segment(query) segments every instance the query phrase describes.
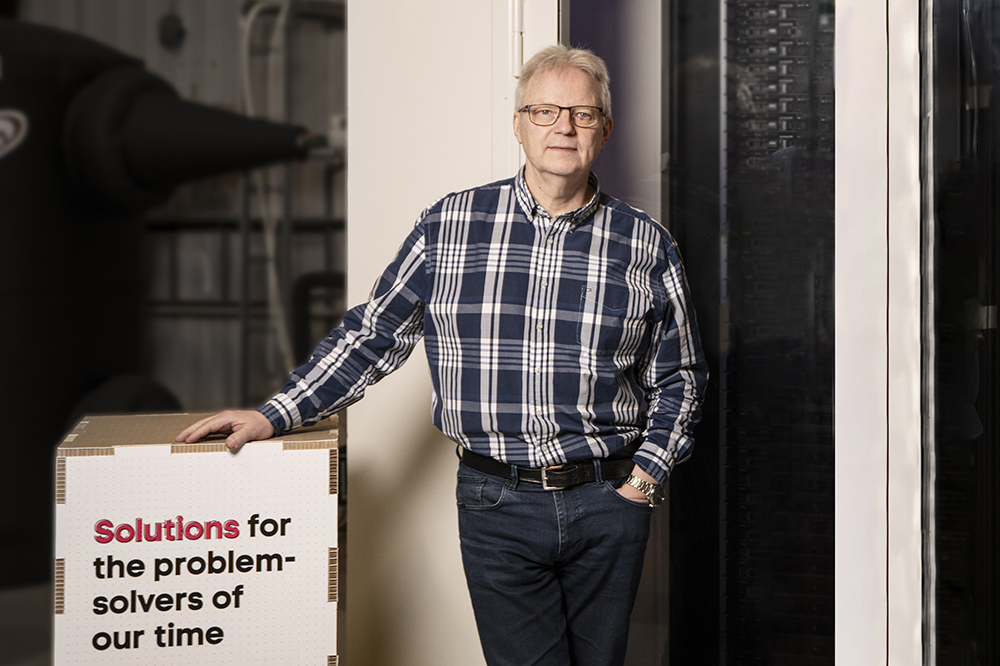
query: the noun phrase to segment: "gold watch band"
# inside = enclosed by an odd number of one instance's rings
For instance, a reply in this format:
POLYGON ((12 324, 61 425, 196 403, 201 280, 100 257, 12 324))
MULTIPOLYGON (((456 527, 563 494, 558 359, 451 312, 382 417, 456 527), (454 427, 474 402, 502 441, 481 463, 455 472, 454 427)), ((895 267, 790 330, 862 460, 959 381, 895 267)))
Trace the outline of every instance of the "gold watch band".
POLYGON ((639 490, 646 496, 650 506, 658 506, 663 500, 665 495, 663 486, 648 482, 631 474, 626 480, 627 484, 639 490))

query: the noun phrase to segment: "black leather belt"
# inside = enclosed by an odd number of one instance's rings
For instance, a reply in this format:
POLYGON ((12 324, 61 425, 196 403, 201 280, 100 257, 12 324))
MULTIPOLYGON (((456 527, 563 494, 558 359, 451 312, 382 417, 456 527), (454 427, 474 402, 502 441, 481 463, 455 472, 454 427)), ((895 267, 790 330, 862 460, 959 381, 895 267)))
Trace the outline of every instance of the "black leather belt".
MULTIPOLYGON (((550 467, 538 468, 516 466, 518 480, 541 485, 544 490, 561 490, 596 481, 596 471, 592 460, 550 467)), ((511 465, 500 462, 490 457, 481 455, 462 448, 460 456, 463 464, 474 470, 512 480, 511 465)), ((634 467, 633 461, 629 459, 605 460, 600 462, 601 475, 602 479, 613 479, 628 476, 634 467)))

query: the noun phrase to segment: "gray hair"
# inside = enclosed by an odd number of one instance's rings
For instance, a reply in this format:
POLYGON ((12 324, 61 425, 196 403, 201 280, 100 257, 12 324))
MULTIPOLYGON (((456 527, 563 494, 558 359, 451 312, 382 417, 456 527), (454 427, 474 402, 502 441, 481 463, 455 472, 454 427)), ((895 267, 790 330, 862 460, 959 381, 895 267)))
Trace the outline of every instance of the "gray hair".
POLYGON ((600 89, 601 106, 606 117, 611 117, 611 96, 609 84, 610 78, 604 61, 590 50, 579 48, 570 48, 559 43, 545 48, 537 52, 522 67, 521 74, 515 90, 515 112, 523 107, 524 96, 534 75, 544 72, 569 68, 575 68, 589 75, 597 82, 600 89))

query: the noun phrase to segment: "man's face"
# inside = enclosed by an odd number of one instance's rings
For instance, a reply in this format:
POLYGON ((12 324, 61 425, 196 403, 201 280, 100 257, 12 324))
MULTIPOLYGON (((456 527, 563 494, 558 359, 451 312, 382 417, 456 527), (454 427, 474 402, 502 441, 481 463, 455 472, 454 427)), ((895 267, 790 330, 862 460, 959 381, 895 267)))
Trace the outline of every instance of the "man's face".
MULTIPOLYGON (((561 111, 557 120, 552 126, 540 127, 530 121, 526 112, 514 113, 514 134, 524 150, 526 161, 526 174, 530 183, 555 176, 575 180, 581 177, 585 180, 593 163, 610 135, 612 127, 612 119, 603 117, 595 128, 578 128, 573 125, 568 111, 561 111)), ((537 104, 552 104, 564 107, 585 105, 601 107, 600 88, 591 76, 575 68, 544 71, 534 75, 529 83, 522 105, 537 104)))

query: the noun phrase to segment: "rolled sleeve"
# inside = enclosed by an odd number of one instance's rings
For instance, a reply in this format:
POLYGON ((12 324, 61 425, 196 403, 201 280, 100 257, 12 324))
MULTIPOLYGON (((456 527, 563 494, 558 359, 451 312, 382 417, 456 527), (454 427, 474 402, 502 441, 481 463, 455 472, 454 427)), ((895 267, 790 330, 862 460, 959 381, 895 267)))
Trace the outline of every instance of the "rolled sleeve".
POLYGON ((689 458, 694 441, 693 431, 701 416, 701 407, 708 378, 708 368, 701 345, 699 333, 682 262, 673 243, 667 243, 668 265, 662 280, 666 302, 665 314, 656 331, 659 341, 641 372, 640 381, 646 391, 646 398, 649 406, 644 441, 634 456, 637 465, 661 483, 667 479, 675 464, 689 458))

